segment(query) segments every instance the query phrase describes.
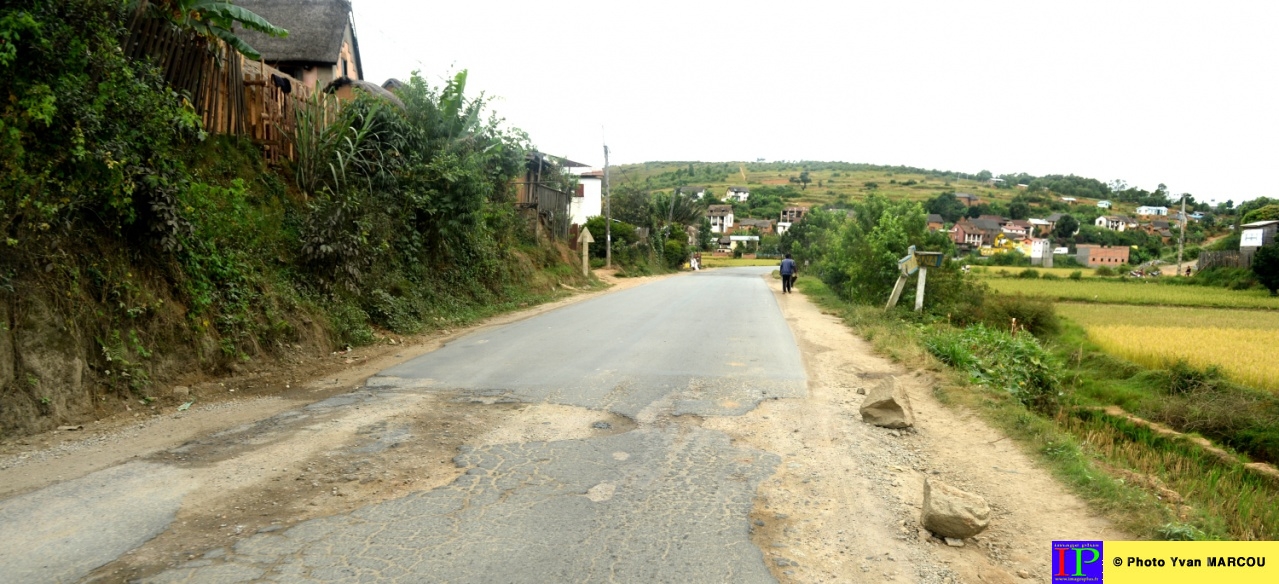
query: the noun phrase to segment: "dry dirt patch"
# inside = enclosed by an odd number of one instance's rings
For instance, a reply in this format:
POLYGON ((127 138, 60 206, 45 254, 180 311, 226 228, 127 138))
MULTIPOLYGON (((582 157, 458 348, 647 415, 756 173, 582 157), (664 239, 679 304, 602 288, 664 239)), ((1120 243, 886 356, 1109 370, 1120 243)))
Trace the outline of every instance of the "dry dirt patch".
MULTIPOLYGON (((707 419, 704 426, 726 432, 737 441, 784 456, 778 473, 761 486, 753 514, 754 540, 764 552, 768 565, 781 582, 862 581, 948 582, 1048 582, 1048 552, 1052 539, 1132 539, 1092 512, 1000 433, 966 412, 941 405, 930 391, 935 382, 928 373, 915 373, 874 354, 870 345, 856 336, 837 318, 824 314, 801 295, 776 296, 805 357, 809 381, 808 398, 770 401, 743 417, 707 419), (984 497, 992 507, 991 527, 959 548, 949 547, 919 526, 924 480, 928 475, 984 497), (891 374, 907 389, 917 418, 914 430, 889 430, 862 423, 858 409, 864 397, 858 391, 891 374)), ((781 284, 769 279, 776 293, 781 284)))

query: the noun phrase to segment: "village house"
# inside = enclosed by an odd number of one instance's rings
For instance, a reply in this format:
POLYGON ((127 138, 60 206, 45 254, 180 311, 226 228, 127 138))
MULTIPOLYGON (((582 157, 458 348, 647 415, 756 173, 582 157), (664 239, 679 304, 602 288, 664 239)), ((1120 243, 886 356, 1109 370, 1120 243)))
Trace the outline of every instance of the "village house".
POLYGON ((572 225, 585 225, 589 217, 603 215, 602 202, 602 192, 603 170, 592 170, 585 167, 570 167, 569 172, 576 175, 578 182, 570 202, 570 221, 572 225))
POLYGON ((1064 196, 1060 198, 1061 201, 1071 205, 1075 204, 1078 200, 1074 197, 1064 196))
POLYGON ((1047 229, 1050 231, 1055 230, 1056 223, 1061 220, 1064 214, 1059 212, 1054 212, 1043 219, 1047 224, 1047 229))
POLYGON ((1168 216, 1168 208, 1160 206, 1141 206, 1136 209, 1135 214, 1139 216, 1168 216))
POLYGON ((1024 239, 1030 235, 1030 226, 1028 222, 1017 220, 1005 221, 1001 226, 1001 230, 1009 239, 1016 240, 1024 239))
POLYGON ((767 219, 756 219, 745 218, 737 220, 732 230, 733 233, 746 233, 753 229, 757 230, 760 235, 768 235, 774 233, 774 221, 767 219))
MULTIPOLYGON (((237 0, 234 4, 261 16, 269 22, 290 31, 286 37, 274 37, 260 32, 236 28, 235 33, 262 55, 262 60, 311 89, 321 89, 337 79, 363 80, 363 73, 358 43, 351 14, 351 4, 346 0, 237 0)), ((287 80, 280 80, 276 83, 292 83, 287 80)), ((283 88, 287 94, 292 88, 283 88)))
POLYGON ((808 211, 808 207, 796 206, 782 208, 779 221, 776 225, 776 232, 780 235, 786 233, 793 225, 801 220, 805 216, 808 211))
POLYGON ((1079 263, 1088 267, 1107 266, 1115 266, 1127 264, 1129 260, 1130 248, 1126 246, 1111 247, 1089 244, 1081 244, 1077 246, 1076 258, 1079 263))
POLYGON ((988 219, 978 219, 962 218, 950 231, 952 241, 958 245, 966 246, 971 249, 992 245, 1002 229, 1001 225, 996 221, 988 219))
POLYGON ((1259 221, 1241 225, 1241 237, 1240 250, 1254 251, 1258 248, 1273 243, 1279 230, 1279 220, 1269 220, 1267 221, 1259 221))
POLYGON ((684 194, 697 200, 702 200, 708 192, 706 187, 683 186, 677 189, 684 194))
POLYGON ((731 205, 710 205, 706 213, 711 225, 711 233, 727 235, 734 225, 734 217, 733 210, 731 205))
POLYGON ((746 202, 749 197, 749 190, 745 187, 728 187, 724 201, 733 201, 746 202))
POLYGON ((1112 206, 1111 201, 1105 200, 1101 200, 1096 203, 1097 208, 1110 209, 1112 206))
POLYGON ((1028 221, 1032 228, 1033 234, 1036 236, 1044 236, 1051 232, 1054 224, 1044 219, 1034 218, 1028 219, 1028 221))
POLYGON ((981 203, 981 199, 974 195, 967 193, 955 193, 954 197, 959 201, 970 207, 977 205, 981 203))
POLYGON ((1094 221, 1094 225, 1101 228, 1117 231, 1125 231, 1128 229, 1137 227, 1138 223, 1131 219, 1123 216, 1109 215, 1100 216, 1094 221))
POLYGON ((1148 234, 1160 237, 1164 243, 1168 243, 1173 235, 1170 229, 1171 225, 1168 221, 1160 220, 1156 220, 1148 223, 1141 224, 1139 229, 1148 234))
POLYGON ((928 214, 927 225, 930 232, 940 231, 945 229, 945 225, 944 218, 939 214, 928 214))

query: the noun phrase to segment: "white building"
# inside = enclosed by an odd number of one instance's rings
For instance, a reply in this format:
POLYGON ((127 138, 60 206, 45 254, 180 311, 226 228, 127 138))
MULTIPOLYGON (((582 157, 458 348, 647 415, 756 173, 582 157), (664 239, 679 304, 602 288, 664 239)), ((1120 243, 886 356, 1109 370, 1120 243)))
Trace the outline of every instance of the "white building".
POLYGON ((1094 221, 1094 225, 1101 228, 1118 231, 1124 231, 1130 228, 1137 227, 1137 223, 1129 218, 1121 216, 1108 215, 1106 216, 1100 216, 1094 221))
POLYGON ((711 225, 711 232, 718 234, 725 234, 733 227, 734 221, 734 215, 731 205, 710 205, 707 211, 707 216, 711 225))
POLYGON ((578 177, 578 183, 570 202, 570 219, 572 225, 584 225, 589 217, 603 215, 602 190, 603 172, 582 167, 568 169, 578 177))
POLYGON ((778 235, 784 234, 792 227, 793 223, 784 221, 776 223, 776 231, 778 235))
POLYGON ((1096 206, 1099 208, 1108 209, 1112 207, 1111 201, 1105 200, 1101 200, 1096 203, 1096 206))
POLYGON ((1136 214, 1140 216, 1168 216, 1168 208, 1160 206, 1141 206, 1136 209, 1136 214))
POLYGON ((749 190, 745 187, 728 187, 724 201, 734 201, 744 202, 748 200, 749 196, 749 190))

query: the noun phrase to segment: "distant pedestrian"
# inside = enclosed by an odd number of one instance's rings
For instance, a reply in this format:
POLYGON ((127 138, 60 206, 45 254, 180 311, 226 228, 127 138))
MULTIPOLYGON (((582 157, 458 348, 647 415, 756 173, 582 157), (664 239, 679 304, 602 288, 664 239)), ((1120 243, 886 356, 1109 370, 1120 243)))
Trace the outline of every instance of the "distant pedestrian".
POLYGON ((1189 266, 1187 266, 1185 272, 1186 277, 1190 277, 1192 274, 1192 268, 1189 266))
POLYGON ((791 254, 786 254, 784 259, 780 262, 780 270, 783 287, 783 293, 791 293, 793 283, 797 274, 797 266, 795 261, 791 258, 791 254))

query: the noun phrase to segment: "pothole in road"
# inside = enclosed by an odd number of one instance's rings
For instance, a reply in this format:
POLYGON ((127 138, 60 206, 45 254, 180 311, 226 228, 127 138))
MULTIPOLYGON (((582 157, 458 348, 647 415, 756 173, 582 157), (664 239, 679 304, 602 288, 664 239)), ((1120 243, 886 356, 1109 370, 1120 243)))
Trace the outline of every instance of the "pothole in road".
POLYGON ((441 392, 426 394, 366 394, 340 408, 313 409, 305 414, 287 413, 270 420, 229 431, 150 457, 153 461, 172 465, 196 477, 201 485, 185 502, 168 530, 145 545, 90 574, 88 582, 127 582, 148 577, 174 565, 224 553, 232 544, 253 534, 283 530, 310 519, 346 513, 369 505, 448 485, 467 471, 454 460, 467 447, 493 446, 508 443, 547 442, 608 436, 633 430, 637 425, 626 417, 579 407, 498 399, 475 400, 469 393, 441 392))

